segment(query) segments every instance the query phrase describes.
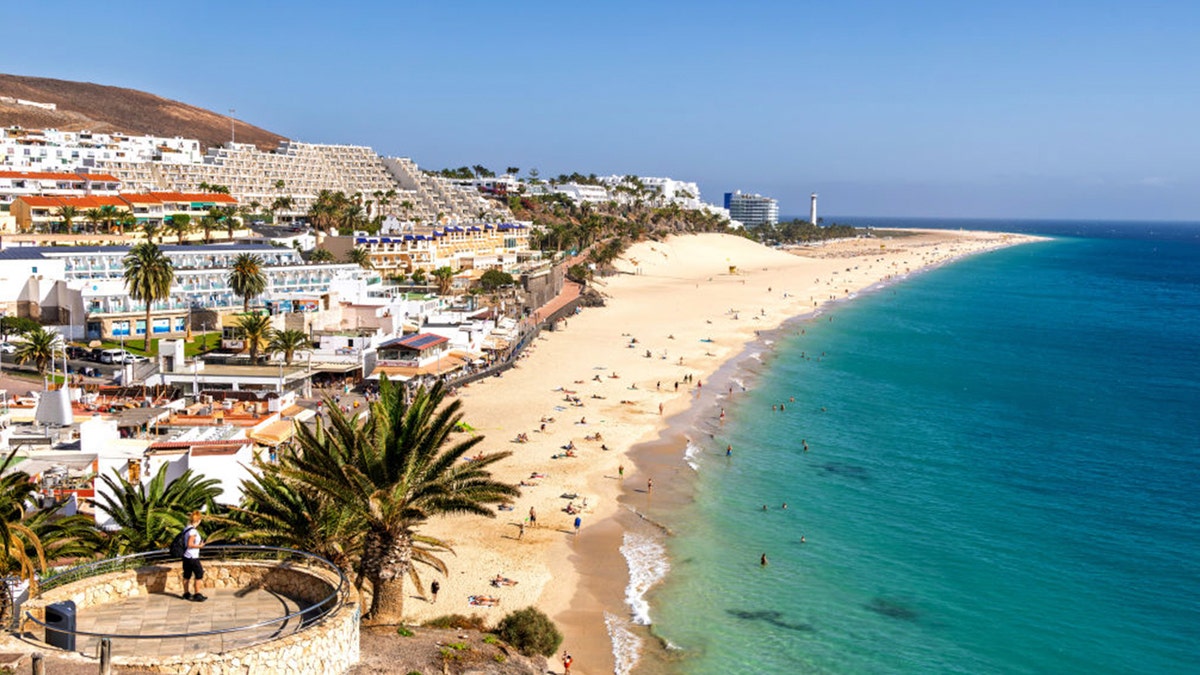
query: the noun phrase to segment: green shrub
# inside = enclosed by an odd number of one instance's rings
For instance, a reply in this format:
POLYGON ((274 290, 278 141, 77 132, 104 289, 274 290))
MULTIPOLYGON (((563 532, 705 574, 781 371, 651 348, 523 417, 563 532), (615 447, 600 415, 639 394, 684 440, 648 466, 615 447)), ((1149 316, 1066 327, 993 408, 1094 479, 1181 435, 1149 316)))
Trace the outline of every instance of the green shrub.
POLYGON ((499 652, 493 655, 493 659, 498 663, 505 663, 507 659, 504 653, 499 652))
POLYGON ((542 612, 533 607, 529 607, 511 613, 503 618, 497 627, 496 632, 500 638, 512 645, 523 654, 530 655, 553 656, 562 642, 563 637, 551 619, 542 612))
POLYGON ((450 614, 437 617, 426 621, 423 625, 430 628, 447 629, 460 629, 477 630, 484 633, 488 628, 482 616, 477 615, 467 616, 459 614, 450 614))
POLYGON ((405 626, 399 626, 396 631, 399 636, 404 637, 412 637, 414 634, 410 629, 405 626))
POLYGON ((485 634, 482 641, 486 644, 493 645, 497 644, 501 641, 494 635, 492 634, 485 634))

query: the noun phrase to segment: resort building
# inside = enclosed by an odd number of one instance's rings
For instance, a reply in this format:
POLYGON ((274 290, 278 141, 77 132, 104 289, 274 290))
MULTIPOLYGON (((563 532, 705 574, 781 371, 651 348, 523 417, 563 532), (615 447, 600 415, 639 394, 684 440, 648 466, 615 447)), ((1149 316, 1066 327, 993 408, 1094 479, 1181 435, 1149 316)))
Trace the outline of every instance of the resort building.
POLYGON ((382 158, 367 146, 317 144, 285 141, 273 152, 264 152, 252 144, 229 143, 209 150, 200 160, 170 162, 135 160, 105 162, 104 169, 121 178, 125 190, 186 192, 195 190, 202 183, 226 186, 237 200, 243 203, 257 203, 267 210, 281 197, 291 200, 291 205, 277 211, 276 217, 289 220, 305 217, 321 191, 339 191, 348 196, 358 195, 368 216, 394 214, 420 222, 433 222, 442 217, 457 219, 493 213, 500 217, 508 212, 502 203, 484 198, 477 192, 454 185, 442 178, 425 174, 409 159, 382 158))
MULTIPOLYGON (((132 339, 146 335, 145 305, 130 298, 123 276, 123 260, 130 248, 122 246, 12 247, 0 252, 0 310, 9 315, 32 317, 49 324, 59 324, 63 334, 70 339, 132 339)), ((306 262, 295 250, 265 245, 239 244, 206 246, 190 245, 160 247, 176 269, 170 297, 155 303, 150 330, 153 337, 183 336, 189 330, 217 330, 222 315, 241 311, 244 302, 228 285, 229 266, 240 253, 258 255, 267 284, 265 293, 250 305, 277 311, 313 311, 322 307, 320 300, 339 281, 366 285, 369 273, 355 264, 314 264, 306 262)))
POLYGON ((388 232, 391 236, 353 237, 332 237, 325 239, 321 246, 331 251, 336 258, 344 258, 351 248, 363 248, 368 252, 373 268, 385 276, 407 275, 418 269, 428 272, 447 265, 455 270, 472 269, 511 269, 524 260, 533 257, 535 253, 529 250, 530 226, 523 223, 487 223, 438 227, 392 224, 386 222, 380 232, 388 232))
POLYGON ((8 208, 15 219, 18 230, 24 232, 53 232, 56 228, 66 231, 61 214, 64 207, 74 208, 76 213, 72 224, 75 230, 83 230, 87 221, 87 211, 112 207, 111 214, 114 220, 129 214, 134 216, 139 226, 149 223, 161 226, 175 215, 186 214, 197 219, 208 213, 210 209, 220 207, 235 207, 238 203, 232 196, 219 193, 159 193, 101 195, 95 196, 22 196, 15 199, 8 208))
POLYGON ((23 129, 18 126, 0 130, 0 169, 43 171, 74 171, 81 167, 94 167, 103 162, 145 162, 154 161, 168 163, 201 161, 203 151, 198 140, 192 139, 98 133, 88 131, 72 132, 49 129, 23 129))
MULTIPOLYGON (((291 199, 291 205, 278 210, 275 215, 288 221, 305 217, 320 192, 326 190, 358 197, 368 216, 394 214, 417 223, 431 223, 472 218, 500 220, 511 216, 503 202, 486 198, 473 188, 460 186, 421 170, 408 158, 382 158, 369 147, 284 141, 274 152, 264 152, 252 144, 230 143, 204 150, 196 139, 8 128, 0 138, 0 172, 55 172, 51 181, 77 183, 86 172, 104 172, 114 195, 118 187, 128 192, 196 192, 202 183, 227 186, 235 199, 246 204, 257 202, 262 209, 271 209, 279 198, 291 199)), ((98 187, 80 187, 80 191, 65 193, 47 192, 54 184, 12 189, 0 178, 0 209, 19 195, 42 196, 97 194, 98 187)))
POLYGON ((754 226, 766 224, 777 224, 779 215, 777 200, 756 194, 744 194, 738 190, 732 193, 725 193, 724 206, 728 209, 730 218, 748 226, 754 226))
POLYGON ((114 176, 104 173, 37 172, 25 171, 0 170, 0 208, 5 210, 16 198, 24 196, 61 197, 74 196, 116 196, 121 188, 120 180, 114 176))

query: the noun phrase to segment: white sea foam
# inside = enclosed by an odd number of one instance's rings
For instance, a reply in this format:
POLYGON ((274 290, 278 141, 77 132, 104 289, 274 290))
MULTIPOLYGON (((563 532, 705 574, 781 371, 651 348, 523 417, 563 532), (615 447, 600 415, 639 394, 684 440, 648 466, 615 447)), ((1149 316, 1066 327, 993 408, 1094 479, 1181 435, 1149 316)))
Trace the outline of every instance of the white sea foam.
POLYGON ((689 440, 685 447, 684 457, 685 461, 694 471, 698 471, 698 457, 701 451, 700 447, 690 440, 689 440))
POLYGON ((761 352, 751 352, 748 356, 753 359, 761 361, 762 357, 761 352))
POLYGON ((605 624, 613 648, 614 662, 614 675, 627 675, 639 663, 643 641, 631 631, 629 621, 605 611, 605 624))
POLYGON ((669 566, 665 548, 659 541, 647 535, 626 532, 620 550, 627 562, 630 579, 626 592, 626 601, 630 608, 632 622, 641 625, 650 625, 649 604, 644 598, 645 594, 667 574, 669 566))
POLYGON ((771 339, 768 338, 763 340, 764 344, 768 346, 774 344, 775 340, 771 339))

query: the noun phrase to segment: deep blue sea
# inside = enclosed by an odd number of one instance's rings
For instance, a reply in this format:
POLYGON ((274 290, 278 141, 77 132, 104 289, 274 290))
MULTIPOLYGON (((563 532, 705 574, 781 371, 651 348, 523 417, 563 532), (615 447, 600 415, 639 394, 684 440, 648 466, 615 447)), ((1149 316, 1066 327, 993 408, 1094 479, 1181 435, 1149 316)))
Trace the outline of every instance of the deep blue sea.
POLYGON ((697 432, 695 502, 664 517, 673 533, 664 543, 672 565, 666 579, 647 594, 655 632, 675 647, 683 673, 1200 673, 1200 224, 1020 221, 843 220, 858 225, 991 229, 1054 235, 1054 240, 974 256, 867 293, 795 323, 764 350, 748 391, 725 403, 728 419, 713 439, 697 432))

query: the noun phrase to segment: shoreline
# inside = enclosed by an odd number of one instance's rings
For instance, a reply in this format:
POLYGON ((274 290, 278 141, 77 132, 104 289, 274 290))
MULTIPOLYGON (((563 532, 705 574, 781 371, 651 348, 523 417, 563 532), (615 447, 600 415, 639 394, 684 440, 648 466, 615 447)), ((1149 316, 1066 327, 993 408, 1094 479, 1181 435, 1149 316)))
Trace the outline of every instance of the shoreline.
POLYGON ((406 613, 417 622, 450 612, 482 614, 490 623, 523 606, 536 605, 558 622, 579 672, 614 672, 613 634, 623 641, 626 656, 617 672, 661 670, 646 659, 653 636, 647 627, 630 625, 626 593, 630 573, 620 548, 627 534, 649 526, 638 504, 670 509, 694 499, 684 451, 688 432, 711 410, 714 418, 728 382, 747 370, 747 359, 767 351, 791 322, 806 320, 827 306, 905 279, 909 275, 977 253, 1045 239, 1023 235, 938 230, 892 239, 848 240, 783 253, 732 235, 700 234, 635 244, 617 264, 623 273, 595 284, 609 298, 605 308, 590 308, 562 323, 560 331, 543 333, 513 371, 460 390, 466 420, 487 436, 484 452, 513 451, 513 456, 497 464, 494 473, 503 480, 530 482, 509 511, 501 511, 494 522, 450 518, 429 527, 429 534, 451 540, 456 552, 438 604, 423 603, 419 591, 411 594, 406 613), (489 592, 501 598, 501 608, 467 606, 465 596, 489 592), (573 534, 573 514, 560 513, 563 506, 587 499, 581 531, 573 534), (541 524, 518 537, 521 522, 532 505, 541 524), (516 587, 493 589, 486 580, 498 573, 519 581, 516 587), (550 459, 566 444, 575 444, 577 458, 550 459), (656 489, 647 495, 646 480, 653 474, 656 489), (528 443, 513 442, 517 433, 528 433, 528 443), (529 480, 534 473, 549 474, 546 478, 529 480), (600 442, 586 439, 602 433, 600 442))

